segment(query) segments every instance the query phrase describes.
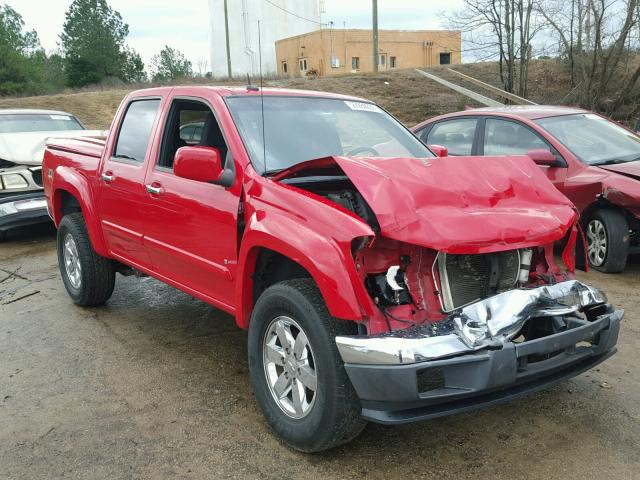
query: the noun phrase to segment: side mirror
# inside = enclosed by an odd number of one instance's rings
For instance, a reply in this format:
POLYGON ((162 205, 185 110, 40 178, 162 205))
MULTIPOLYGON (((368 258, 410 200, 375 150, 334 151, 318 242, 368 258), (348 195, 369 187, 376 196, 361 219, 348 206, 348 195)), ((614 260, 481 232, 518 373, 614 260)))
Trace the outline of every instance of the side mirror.
POLYGON ((173 169, 176 176, 192 180, 209 183, 218 181, 223 173, 222 161, 220 152, 217 148, 200 146, 186 146, 178 149, 175 155, 173 169))
POLYGON ((529 156, 536 164, 544 166, 556 166, 558 161, 556 157, 550 150, 546 149, 535 149, 527 152, 527 156, 529 156))
POLYGON ((428 145, 428 148, 438 157, 448 157, 449 153, 448 152, 448 148, 444 146, 438 145, 428 145))

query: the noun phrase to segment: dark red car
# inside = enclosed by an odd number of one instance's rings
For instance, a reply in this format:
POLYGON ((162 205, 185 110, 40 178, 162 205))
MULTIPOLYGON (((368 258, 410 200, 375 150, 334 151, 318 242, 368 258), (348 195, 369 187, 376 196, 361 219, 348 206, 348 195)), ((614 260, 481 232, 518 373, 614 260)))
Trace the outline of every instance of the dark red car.
POLYGON ((473 109, 432 118, 411 129, 427 144, 445 146, 450 156, 498 156, 529 155, 542 167, 551 181, 578 207, 587 242, 589 263, 593 268, 605 272, 621 272, 625 267, 628 254, 640 252, 640 135, 598 114, 577 108, 542 106, 512 106, 501 108, 487 108, 473 109))

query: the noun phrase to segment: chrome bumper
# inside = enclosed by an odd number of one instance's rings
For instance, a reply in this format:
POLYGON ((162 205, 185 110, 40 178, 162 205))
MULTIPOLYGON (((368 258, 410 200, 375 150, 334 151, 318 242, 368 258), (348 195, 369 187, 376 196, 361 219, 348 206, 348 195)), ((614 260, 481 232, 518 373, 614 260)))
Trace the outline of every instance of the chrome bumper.
POLYGON ((527 320, 538 317, 570 314, 586 308, 606 303, 607 299, 603 292, 576 280, 572 280, 531 289, 514 289, 474 303, 454 312, 446 319, 433 326, 422 326, 375 336, 337 336, 336 341, 342 359, 346 364, 363 365, 393 365, 412 364, 470 353, 490 347, 502 347, 520 331, 527 320))

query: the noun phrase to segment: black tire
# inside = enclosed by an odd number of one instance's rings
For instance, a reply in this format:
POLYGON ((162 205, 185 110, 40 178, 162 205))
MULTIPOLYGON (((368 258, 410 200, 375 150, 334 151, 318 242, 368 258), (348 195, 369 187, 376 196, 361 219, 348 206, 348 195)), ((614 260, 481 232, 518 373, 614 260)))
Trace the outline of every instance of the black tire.
POLYGON ((629 244, 630 238, 628 222, 622 212, 612 209, 601 209, 594 212, 588 219, 585 224, 585 235, 587 238, 588 249, 592 241, 590 237, 590 227, 599 225, 597 222, 604 227, 604 236, 606 239, 606 246, 604 256, 599 258, 594 262, 592 254, 588 253, 589 263, 590 267, 596 270, 607 273, 618 273, 624 271, 626 264, 629 251, 629 244))
POLYGON ((7 233, 3 231, 0 231, 0 243, 1 243, 5 241, 7 237, 7 233))
POLYGON ((59 269, 66 289, 75 304, 86 307, 102 305, 111 297, 115 283, 115 268, 112 261, 97 254, 93 248, 86 227, 84 219, 81 213, 73 213, 63 217, 57 232, 57 248, 59 269), (73 285, 65 266, 64 244, 68 234, 74 240, 80 267, 80 282, 78 286, 73 285))
POLYGON ((362 419, 360 402, 346 372, 334 339, 339 335, 352 335, 356 333, 355 323, 335 319, 330 316, 320 293, 311 279, 295 279, 285 281, 269 287, 259 298, 251 316, 248 339, 248 356, 251 381, 258 404, 271 427, 290 447, 303 452, 318 452, 346 443, 358 435, 367 423, 362 419), (317 377, 317 386, 313 405, 304 418, 293 418, 284 412, 273 397, 268 382, 263 359, 264 341, 269 326, 274 319, 282 316, 289 317, 299 324, 305 332, 313 354, 317 377))

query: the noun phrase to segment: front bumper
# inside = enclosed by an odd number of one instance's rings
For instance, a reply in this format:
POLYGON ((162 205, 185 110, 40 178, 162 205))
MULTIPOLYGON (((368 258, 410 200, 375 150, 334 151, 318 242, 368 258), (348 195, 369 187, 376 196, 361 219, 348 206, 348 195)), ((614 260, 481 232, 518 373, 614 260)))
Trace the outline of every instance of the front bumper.
MULTIPOLYGON (((499 341, 470 344, 461 327, 433 335, 430 327, 415 328, 404 332, 372 337, 337 337, 336 341, 350 379, 361 401, 363 417, 374 422, 389 424, 403 423, 445 416, 504 402, 548 387, 586 371, 614 354, 622 318, 625 313, 621 310, 602 314, 592 321, 581 318, 564 306, 566 313, 561 313, 560 305, 547 304, 545 313, 557 312, 566 322, 566 330, 543 337, 518 343, 510 337, 500 336, 499 341)), ((597 305, 604 306, 601 297, 584 299, 588 308, 597 305)), ((531 303, 528 313, 537 312, 531 303)), ((565 285, 575 287, 574 280, 565 285)), ((505 320, 494 317, 496 321, 505 320)))
POLYGON ((52 222, 47 210, 45 194, 42 190, 37 192, 0 197, 0 233, 4 233, 15 228, 28 225, 52 222))

